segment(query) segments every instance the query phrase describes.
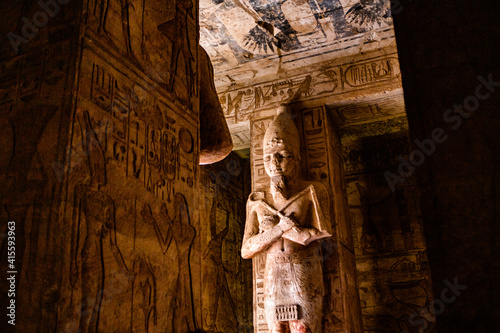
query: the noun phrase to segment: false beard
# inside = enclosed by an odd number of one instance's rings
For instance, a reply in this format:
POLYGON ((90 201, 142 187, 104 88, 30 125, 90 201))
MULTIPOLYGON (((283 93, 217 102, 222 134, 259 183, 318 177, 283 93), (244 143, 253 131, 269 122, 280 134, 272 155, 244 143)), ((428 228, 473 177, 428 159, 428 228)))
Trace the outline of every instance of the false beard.
POLYGON ((281 176, 271 177, 271 183, 270 190, 274 200, 277 203, 282 203, 286 202, 289 196, 289 192, 293 185, 293 178, 281 176))

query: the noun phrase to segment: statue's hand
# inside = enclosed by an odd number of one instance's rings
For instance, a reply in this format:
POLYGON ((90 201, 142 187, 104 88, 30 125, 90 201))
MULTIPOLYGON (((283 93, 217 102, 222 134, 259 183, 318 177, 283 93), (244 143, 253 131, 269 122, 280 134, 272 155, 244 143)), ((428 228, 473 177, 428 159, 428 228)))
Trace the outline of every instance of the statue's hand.
POLYGON ((259 229, 262 231, 266 231, 271 229, 277 225, 279 221, 278 217, 274 215, 267 215, 269 216, 265 216, 259 224, 259 229))
POLYGON ((285 232, 295 226, 295 222, 292 218, 285 216, 280 218, 280 221, 278 225, 283 232, 285 232))

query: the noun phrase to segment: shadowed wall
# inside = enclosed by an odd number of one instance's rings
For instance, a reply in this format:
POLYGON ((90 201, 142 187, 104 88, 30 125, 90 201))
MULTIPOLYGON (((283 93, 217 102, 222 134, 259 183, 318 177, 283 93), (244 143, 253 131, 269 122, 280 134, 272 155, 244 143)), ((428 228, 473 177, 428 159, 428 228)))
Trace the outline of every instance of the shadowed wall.
POLYGON ((500 304, 497 295, 500 275, 499 244, 500 225, 498 215, 500 208, 499 147, 499 96, 500 83, 485 84, 482 80, 500 82, 499 55, 500 28, 497 23, 500 9, 496 1, 393 1, 393 15, 400 59, 411 140, 430 138, 434 128, 442 128, 447 137, 415 172, 422 198, 423 228, 425 235, 435 297, 438 299, 436 332, 488 332, 499 331, 500 304), (442 312, 439 307, 440 298, 445 306, 442 312), (443 296, 454 301, 444 302, 443 296))

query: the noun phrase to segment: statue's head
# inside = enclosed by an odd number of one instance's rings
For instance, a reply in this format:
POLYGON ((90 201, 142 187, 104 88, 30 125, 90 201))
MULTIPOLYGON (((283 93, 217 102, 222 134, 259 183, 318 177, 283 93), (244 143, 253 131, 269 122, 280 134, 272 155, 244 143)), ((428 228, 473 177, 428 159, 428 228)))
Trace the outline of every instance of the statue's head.
POLYGON ((298 171, 300 159, 300 141, 298 132, 287 107, 283 105, 278 108, 278 115, 270 124, 265 134, 263 143, 264 159, 264 164, 267 174, 272 178, 281 176, 286 177, 296 174, 298 171))

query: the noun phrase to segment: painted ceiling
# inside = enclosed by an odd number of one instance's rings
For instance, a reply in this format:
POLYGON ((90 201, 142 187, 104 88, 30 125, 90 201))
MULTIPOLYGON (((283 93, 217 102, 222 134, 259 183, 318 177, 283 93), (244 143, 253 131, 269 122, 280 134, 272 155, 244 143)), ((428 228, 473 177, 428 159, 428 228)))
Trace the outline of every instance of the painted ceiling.
POLYGON ((387 126, 404 118, 404 104, 395 39, 390 8, 390 0, 200 0, 200 42, 211 58, 215 74, 215 83, 232 137, 235 150, 247 154, 251 145, 250 120, 274 115, 274 108, 280 103, 299 103, 301 108, 324 106, 333 117, 346 141, 364 135, 366 131, 378 132, 387 130, 387 126))
POLYGON ((293 66, 304 67, 311 62, 322 61, 316 56, 326 54, 330 57, 339 56, 347 50, 365 43, 379 42, 384 39, 393 39, 392 20, 390 16, 389 0, 200 0, 200 42, 208 53, 214 66, 217 86, 229 85, 234 81, 248 80, 258 76, 269 75, 268 67, 276 68, 277 64, 298 62, 293 66))

